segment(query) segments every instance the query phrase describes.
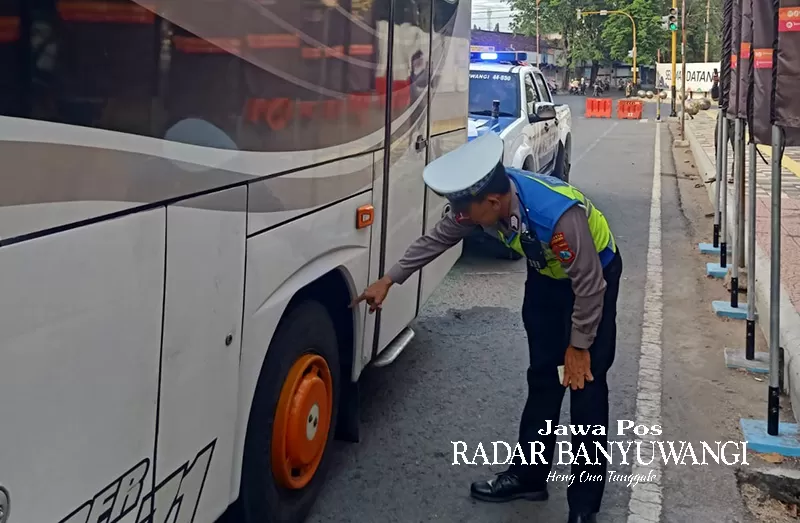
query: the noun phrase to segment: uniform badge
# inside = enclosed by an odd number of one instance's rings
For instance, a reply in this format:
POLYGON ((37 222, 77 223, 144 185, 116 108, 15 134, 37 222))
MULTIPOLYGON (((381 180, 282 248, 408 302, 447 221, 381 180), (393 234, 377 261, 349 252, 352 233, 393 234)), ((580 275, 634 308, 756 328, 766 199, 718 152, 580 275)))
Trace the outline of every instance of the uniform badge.
POLYGON ((513 215, 510 218, 510 226, 511 230, 515 231, 519 231, 519 219, 517 216, 513 215))
POLYGON ((575 255, 565 238, 563 233, 557 233, 552 238, 550 244, 551 249, 558 257, 561 262, 566 263, 573 261, 575 255))

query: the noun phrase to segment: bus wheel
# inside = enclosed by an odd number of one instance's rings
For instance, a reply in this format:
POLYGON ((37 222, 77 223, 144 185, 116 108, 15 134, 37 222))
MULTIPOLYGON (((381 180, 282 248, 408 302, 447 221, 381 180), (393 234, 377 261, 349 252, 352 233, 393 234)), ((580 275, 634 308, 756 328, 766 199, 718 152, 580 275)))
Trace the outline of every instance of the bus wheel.
POLYGON ((334 436, 340 385, 340 374, 336 331, 326 308, 316 301, 308 301, 295 308, 283 319, 268 350, 255 393, 248 426, 242 472, 242 508, 248 522, 291 523, 303 521, 313 505, 323 483, 329 464, 329 448, 334 436))

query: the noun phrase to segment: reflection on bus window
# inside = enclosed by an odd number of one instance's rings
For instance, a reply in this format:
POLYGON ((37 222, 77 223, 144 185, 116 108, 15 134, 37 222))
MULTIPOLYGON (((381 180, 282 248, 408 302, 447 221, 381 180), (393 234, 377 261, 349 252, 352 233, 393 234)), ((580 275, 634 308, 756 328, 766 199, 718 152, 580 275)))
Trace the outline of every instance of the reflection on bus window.
MULTIPOLYGON (((385 123, 388 20, 391 0, 245 2, 233 0, 0 0, 0 62, 5 73, 0 78, 0 114, 154 137, 203 142, 196 132, 179 133, 178 122, 203 120, 229 137, 238 149, 261 151, 308 150, 349 143, 377 132, 385 123)), ((403 114, 423 92, 429 65, 423 60, 427 37, 419 32, 420 16, 430 16, 430 3, 404 2, 395 29, 408 37, 395 47, 393 118, 403 114)))

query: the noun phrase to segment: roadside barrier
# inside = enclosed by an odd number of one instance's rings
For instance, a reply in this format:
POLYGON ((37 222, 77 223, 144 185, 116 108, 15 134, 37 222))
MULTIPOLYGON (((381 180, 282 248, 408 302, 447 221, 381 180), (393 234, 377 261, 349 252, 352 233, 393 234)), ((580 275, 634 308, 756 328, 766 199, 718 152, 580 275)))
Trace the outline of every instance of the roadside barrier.
POLYGON ((617 117, 620 119, 642 119, 643 106, 641 101, 629 100, 619 100, 617 106, 617 117))
POLYGON ((612 118, 612 99, 608 98, 586 98, 585 117, 612 118))

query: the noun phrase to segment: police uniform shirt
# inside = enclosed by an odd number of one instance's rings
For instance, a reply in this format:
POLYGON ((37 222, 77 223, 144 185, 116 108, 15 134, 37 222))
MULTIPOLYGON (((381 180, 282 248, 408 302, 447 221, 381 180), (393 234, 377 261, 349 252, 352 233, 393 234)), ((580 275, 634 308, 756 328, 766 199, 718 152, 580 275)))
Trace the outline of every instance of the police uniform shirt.
MULTIPOLYGON (((554 237, 561 233, 574 254, 572 260, 561 263, 570 280, 575 297, 572 318, 571 345, 577 348, 586 349, 593 343, 602 314, 604 292, 606 287, 602 266, 587 221, 585 210, 576 205, 567 210, 556 223, 554 237)), ((387 273, 392 282, 401 284, 416 271, 422 268, 467 236, 478 226, 469 221, 463 216, 451 212, 435 224, 430 232, 422 236, 409 246, 404 255, 387 273)), ((516 192, 512 196, 510 223, 498 223, 496 228, 506 236, 514 233, 521 223, 520 202, 516 192)))

